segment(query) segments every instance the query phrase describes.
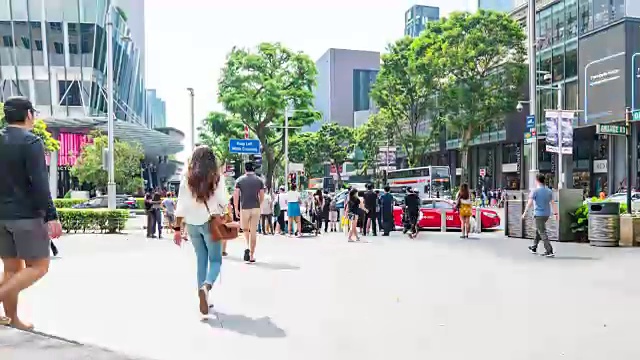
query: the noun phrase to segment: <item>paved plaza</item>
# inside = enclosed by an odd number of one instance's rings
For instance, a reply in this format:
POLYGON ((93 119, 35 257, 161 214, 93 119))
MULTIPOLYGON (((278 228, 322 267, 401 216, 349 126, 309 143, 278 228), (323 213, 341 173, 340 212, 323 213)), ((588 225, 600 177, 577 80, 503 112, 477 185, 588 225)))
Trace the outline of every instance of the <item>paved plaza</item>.
POLYGON ((194 255, 190 243, 178 249, 170 240, 146 240, 139 229, 127 235, 69 235, 58 241, 62 256, 54 260, 49 275, 22 296, 22 312, 43 333, 120 352, 126 356, 38 337, 28 339, 12 330, 0 328, 0 359, 130 359, 139 358, 165 360, 234 359, 436 359, 544 360, 640 359, 640 349, 635 345, 640 315, 636 308, 640 300, 640 249, 620 248, 595 248, 580 244, 556 244, 558 257, 549 259, 527 253, 528 241, 504 238, 501 232, 483 234, 463 241, 457 233, 424 233, 414 242, 396 233, 389 238, 371 237, 367 243, 347 243, 342 234, 299 239, 276 236, 260 238, 256 264, 250 266, 239 260, 244 246, 240 240, 230 243, 230 256, 224 260, 221 278, 212 291, 215 312, 204 321, 197 311, 194 255), (28 348, 63 348, 60 356, 28 354, 28 348), (96 357, 80 357, 81 352, 94 352, 96 357))

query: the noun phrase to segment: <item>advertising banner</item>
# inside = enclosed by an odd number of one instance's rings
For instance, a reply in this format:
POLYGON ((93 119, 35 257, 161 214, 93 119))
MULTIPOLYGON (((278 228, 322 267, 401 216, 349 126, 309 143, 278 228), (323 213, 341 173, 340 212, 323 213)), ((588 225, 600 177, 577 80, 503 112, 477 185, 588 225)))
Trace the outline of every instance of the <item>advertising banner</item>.
POLYGON ((555 111, 547 110, 545 113, 545 124, 547 129, 546 138, 546 151, 549 152, 567 154, 572 154, 573 144, 573 121, 576 114, 572 111, 555 111), (560 128, 563 130, 559 133, 560 128))
POLYGON ((533 116, 527 116, 526 120, 526 124, 524 136, 524 143, 526 144, 530 144, 534 142, 536 138, 536 130, 535 117, 533 116))
POLYGON ((395 170, 396 168, 397 151, 395 146, 385 147, 387 146, 380 146, 379 149, 378 156, 377 160, 380 167, 386 167, 388 163, 389 166, 387 170, 395 170))

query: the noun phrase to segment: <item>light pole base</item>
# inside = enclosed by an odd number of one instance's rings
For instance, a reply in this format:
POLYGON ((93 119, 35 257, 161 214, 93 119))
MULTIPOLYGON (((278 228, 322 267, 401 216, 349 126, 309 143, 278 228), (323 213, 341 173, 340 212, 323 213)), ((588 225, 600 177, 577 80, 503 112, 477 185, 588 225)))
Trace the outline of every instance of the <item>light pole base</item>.
POLYGON ((536 178, 539 172, 538 169, 530 169, 528 173, 528 189, 532 190, 536 188, 536 178))
POLYGON ((115 210, 116 208, 116 184, 114 183, 108 183, 107 187, 108 205, 108 209, 111 210, 115 210))

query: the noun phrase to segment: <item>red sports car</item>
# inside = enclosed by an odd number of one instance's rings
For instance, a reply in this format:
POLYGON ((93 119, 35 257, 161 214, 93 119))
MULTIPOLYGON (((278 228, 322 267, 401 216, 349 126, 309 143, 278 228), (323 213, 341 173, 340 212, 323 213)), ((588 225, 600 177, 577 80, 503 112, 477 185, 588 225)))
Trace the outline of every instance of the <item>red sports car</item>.
MULTIPOLYGON (((422 200, 418 224, 419 228, 424 229, 441 229, 441 212, 446 211, 446 225, 448 229, 461 229, 461 224, 458 211, 454 209, 454 201, 436 198, 427 198, 422 200)), ((480 208, 481 225, 482 229, 492 229, 500 226, 500 218, 496 211, 490 209, 480 208)), ((394 206, 394 222, 397 227, 403 227, 402 220, 403 209, 398 206, 394 206)), ((473 207, 472 213, 475 219, 477 208, 473 207)))

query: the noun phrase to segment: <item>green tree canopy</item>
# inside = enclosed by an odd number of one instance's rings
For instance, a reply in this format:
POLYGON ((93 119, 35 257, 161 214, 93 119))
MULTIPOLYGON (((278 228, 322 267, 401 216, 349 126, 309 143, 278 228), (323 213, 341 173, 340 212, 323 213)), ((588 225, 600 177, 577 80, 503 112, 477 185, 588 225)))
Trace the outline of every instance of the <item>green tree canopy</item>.
MULTIPOLYGON (((267 186, 271 187, 277 162, 282 160, 284 133, 282 127, 284 123, 285 109, 291 106, 294 111, 288 126, 301 126, 310 124, 319 118, 319 114, 312 109, 313 91, 317 71, 314 63, 306 54, 291 51, 279 43, 263 43, 253 50, 234 48, 228 56, 219 81, 219 101, 227 111, 240 119, 261 142, 263 149, 263 164, 267 165, 266 176, 267 186)), ((289 129, 290 134, 296 132, 289 129)))
POLYGON ((238 159, 238 155, 229 152, 229 139, 240 139, 244 137, 244 125, 239 119, 235 117, 222 112, 210 112, 207 117, 203 121, 202 125, 199 129, 200 142, 214 149, 222 163, 229 163, 238 159))
MULTIPOLYGON (((316 148, 321 157, 333 165, 335 165, 337 169, 345 163, 354 150, 355 144, 354 132, 352 128, 340 125, 331 122, 329 123, 324 123, 318 131, 316 136, 319 138, 316 148)), ((340 171, 338 171, 338 182, 341 183, 340 171)))
MULTIPOLYGON (((144 187, 144 182, 141 176, 141 163, 144 158, 144 153, 140 144, 124 142, 116 140, 114 157, 115 159, 115 179, 119 193, 135 193, 144 187)), ((108 178, 108 172, 102 168, 102 155, 103 149, 107 148, 108 142, 107 136, 98 132, 95 132, 90 135, 92 141, 84 145, 81 153, 75 165, 71 171, 73 176, 77 177, 80 182, 90 184, 97 188, 106 189, 108 178)))
POLYGON ((435 22, 431 22, 414 44, 419 69, 436 72, 441 84, 439 104, 443 116, 437 118, 438 123, 433 126, 445 127, 451 132, 459 135, 463 174, 462 181, 468 182, 468 149, 472 140, 483 132, 502 127, 505 115, 514 110, 521 93, 521 89, 525 76, 524 58, 525 54, 524 42, 525 35, 520 25, 506 13, 481 10, 474 14, 466 13, 454 13, 448 18, 435 22))
MULTIPOLYGON (((60 147, 58 140, 52 137, 51 133, 47 131, 47 127, 45 122, 40 119, 36 119, 32 132, 42 140, 46 151, 49 152, 58 151, 60 147)), ((0 102, 0 129, 6 126, 4 119, 4 104, 0 102)))
POLYGON ((382 65, 372 91, 372 97, 378 106, 392 119, 390 123, 394 125, 396 139, 407 155, 410 167, 421 165, 424 154, 434 139, 434 134, 428 132, 430 110, 435 109, 438 80, 435 72, 428 68, 418 68, 413 45, 414 40, 409 37, 405 37, 387 46, 388 53, 382 55, 382 65))
POLYGON ((356 129, 354 135, 356 147, 361 150, 364 158, 364 162, 361 171, 363 175, 367 173, 368 169, 373 169, 375 174, 378 163, 378 156, 380 147, 385 145, 387 141, 392 144, 392 139, 386 131, 388 124, 386 123, 386 119, 383 114, 377 113, 379 114, 373 114, 367 122, 356 129))
POLYGON ((320 139, 317 132, 306 132, 302 133, 296 134, 289 139, 289 158, 292 163, 302 163, 304 166, 306 175, 311 178, 323 176, 323 166, 325 160, 320 152, 318 151, 320 139))

